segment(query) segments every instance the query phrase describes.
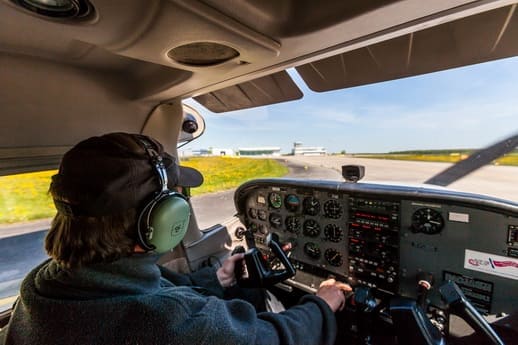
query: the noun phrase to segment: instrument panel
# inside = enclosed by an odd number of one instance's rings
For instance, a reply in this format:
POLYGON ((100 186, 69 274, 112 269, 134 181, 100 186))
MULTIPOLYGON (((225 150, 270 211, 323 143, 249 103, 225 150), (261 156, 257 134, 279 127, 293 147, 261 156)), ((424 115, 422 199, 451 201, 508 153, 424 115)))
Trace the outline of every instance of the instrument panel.
MULTIPOLYGON (((257 247, 267 253, 265 242, 268 233, 274 233, 290 248, 289 257, 297 270, 297 275, 286 283, 309 292, 315 291, 322 280, 332 277, 355 286, 364 285, 374 288, 382 294, 416 297, 418 278, 422 272, 433 275, 437 287, 446 279, 456 281, 477 309, 485 313, 518 311, 518 291, 515 287, 518 279, 518 243, 508 239, 518 234, 518 208, 518 204, 476 195, 459 193, 446 190, 370 184, 278 179, 249 181, 236 191, 235 202, 241 222, 252 232, 257 247), (484 255, 493 257, 493 261, 506 262, 507 270, 484 271, 470 266, 470 261, 483 260, 484 255)), ((435 305, 442 305, 438 293, 431 293, 430 298, 435 305)))

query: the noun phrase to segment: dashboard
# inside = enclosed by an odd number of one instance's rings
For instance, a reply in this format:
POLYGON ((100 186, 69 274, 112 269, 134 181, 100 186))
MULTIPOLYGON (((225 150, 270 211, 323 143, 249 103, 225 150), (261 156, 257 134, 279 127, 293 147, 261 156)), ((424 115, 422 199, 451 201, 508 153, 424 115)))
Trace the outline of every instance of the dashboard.
MULTIPOLYGON (((321 281, 332 277, 355 286, 362 285, 375 289, 379 295, 399 295, 416 299, 418 282, 423 276, 432 277, 435 288, 447 279, 456 282, 475 307, 484 314, 518 312, 518 203, 440 188, 366 183, 351 183, 286 179, 261 179, 248 182, 236 190, 234 199, 239 219, 253 235, 255 246, 267 256, 266 235, 274 232, 289 249, 289 258, 297 270, 296 275, 284 283, 290 286, 308 292, 315 292, 321 281)), ((432 288, 429 297, 431 304, 441 308, 442 303, 437 289, 432 288)), ((238 240, 243 240, 243 234, 236 233, 238 240)))

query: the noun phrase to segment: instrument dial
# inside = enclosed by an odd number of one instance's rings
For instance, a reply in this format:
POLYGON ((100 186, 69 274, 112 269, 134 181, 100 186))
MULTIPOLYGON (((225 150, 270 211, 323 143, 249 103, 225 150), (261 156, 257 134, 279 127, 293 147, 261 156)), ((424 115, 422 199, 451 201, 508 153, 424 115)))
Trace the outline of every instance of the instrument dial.
POLYGON ((422 208, 415 211, 412 216, 412 228, 413 232, 419 232, 431 235, 440 233, 444 226, 444 220, 440 212, 436 210, 429 208, 422 208))
POLYGON ((300 229, 300 221, 297 217, 291 216, 290 216, 286 218, 286 230, 293 233, 298 233, 300 229))
POLYGON ((309 257, 313 259, 317 259, 320 258, 321 255, 321 251, 318 245, 313 242, 307 242, 304 246, 304 253, 309 257))
POLYGON ((279 193, 275 192, 271 192, 273 193, 270 193, 268 199, 270 204, 273 208, 278 209, 282 206, 282 197, 279 193))
POLYGON ((278 214, 274 213, 272 213, 269 218, 270 224, 275 228, 281 228, 283 223, 282 216, 278 214))
POLYGON ((336 200, 331 199, 331 200, 326 201, 324 204, 324 213, 327 218, 336 219, 340 218, 343 212, 341 204, 336 200))
POLYGON ((303 201, 303 209, 304 213, 308 215, 315 216, 320 212, 321 205, 319 200, 317 198, 310 196, 312 197, 306 197, 303 201))
POLYGON ((257 209, 251 208, 249 210, 249 216, 253 219, 257 218, 257 209))
POLYGON ((329 224, 325 226, 324 231, 325 238, 329 241, 334 242, 339 242, 343 237, 343 231, 338 225, 334 224, 329 224))
POLYGON ((315 237, 319 236, 321 231, 319 223, 315 220, 313 219, 309 219, 304 222, 303 227, 303 234, 306 236, 311 237, 315 237))
POLYGON ((300 203, 300 199, 295 195, 291 194, 287 196, 285 200, 285 206, 288 211, 295 212, 299 209, 300 203))
POLYGON ((261 220, 265 221, 267 218, 267 212, 264 210, 258 210, 257 213, 257 217, 261 220))
POLYGON ((327 262, 331 265, 337 267, 341 266, 343 263, 343 258, 341 254, 336 250, 332 248, 330 248, 325 251, 324 256, 327 262))
POLYGON ((268 232, 268 230, 266 226, 262 224, 258 226, 258 232, 263 235, 266 235, 268 232))

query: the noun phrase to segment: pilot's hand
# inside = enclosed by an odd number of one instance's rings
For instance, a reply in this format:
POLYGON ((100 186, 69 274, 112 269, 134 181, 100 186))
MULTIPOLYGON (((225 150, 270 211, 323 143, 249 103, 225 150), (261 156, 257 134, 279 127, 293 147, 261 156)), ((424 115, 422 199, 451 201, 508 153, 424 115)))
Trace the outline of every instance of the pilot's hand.
POLYGON ((219 268, 216 273, 218 279, 222 287, 228 287, 232 286, 236 284, 235 268, 237 263, 244 259, 244 253, 238 253, 240 254, 235 254, 226 259, 223 263, 222 267, 219 268))
POLYGON ((342 310, 344 308, 346 299, 345 296, 348 293, 352 291, 352 288, 347 284, 337 281, 333 279, 329 279, 322 282, 316 294, 316 295, 324 300, 334 312, 342 310))

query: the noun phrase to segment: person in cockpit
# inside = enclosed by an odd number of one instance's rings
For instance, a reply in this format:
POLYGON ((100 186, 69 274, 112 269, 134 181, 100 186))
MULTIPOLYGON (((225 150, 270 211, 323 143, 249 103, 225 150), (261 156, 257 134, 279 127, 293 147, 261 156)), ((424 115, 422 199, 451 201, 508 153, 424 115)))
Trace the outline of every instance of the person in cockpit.
POLYGON ((2 330, 5 344, 265 344, 333 344, 336 336, 336 321, 333 313, 342 308, 345 302, 344 292, 352 290, 348 285, 330 280, 324 282, 315 295, 304 296, 299 304, 279 313, 261 311, 243 299, 224 299, 229 288, 236 288, 235 266, 243 260, 243 254, 230 255, 219 268, 206 267, 188 275, 179 274, 156 264, 159 256, 175 247, 182 239, 189 221, 190 207, 183 195, 173 191, 178 186, 192 187, 202 184, 202 175, 194 169, 180 167, 176 159, 164 151, 162 145, 152 138, 138 134, 112 133, 82 141, 65 154, 57 174, 53 176, 50 191, 58 210, 45 240, 45 247, 51 258, 32 270, 23 281, 20 295, 8 326, 2 330))

